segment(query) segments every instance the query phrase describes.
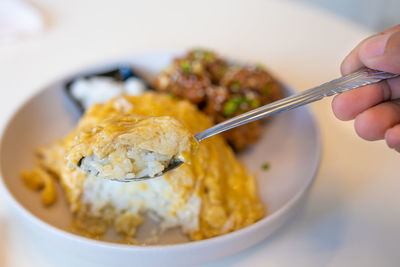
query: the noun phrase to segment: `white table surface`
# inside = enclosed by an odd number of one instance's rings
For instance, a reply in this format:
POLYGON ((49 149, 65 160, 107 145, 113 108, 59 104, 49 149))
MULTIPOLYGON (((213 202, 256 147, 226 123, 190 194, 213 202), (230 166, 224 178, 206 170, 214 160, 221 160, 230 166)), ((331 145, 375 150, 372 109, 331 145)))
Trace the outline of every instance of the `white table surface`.
MULTIPOLYGON (((357 42, 370 34, 368 30, 333 15, 295 2, 279 1, 128 1, 72 0, 66 1, 34 0, 46 15, 47 27, 42 34, 11 44, 0 45, 0 127, 3 128, 8 118, 19 105, 32 94, 51 81, 78 68, 103 60, 126 55, 152 51, 180 50, 196 46, 205 46, 237 59, 263 63, 281 79, 301 90, 308 88, 338 76, 340 61, 357 42)), ((323 156, 316 182, 302 208, 294 219, 262 243, 235 256, 204 265, 210 266, 398 266, 400 261, 400 193, 400 155, 387 148, 384 142, 366 142, 356 137, 351 122, 341 122, 335 119, 330 109, 330 99, 310 105, 317 117, 323 138, 323 156)), ((11 216, 4 198, 0 195, 0 266, 90 266, 84 259, 71 259, 67 255, 59 256, 50 255, 24 236, 11 216)))

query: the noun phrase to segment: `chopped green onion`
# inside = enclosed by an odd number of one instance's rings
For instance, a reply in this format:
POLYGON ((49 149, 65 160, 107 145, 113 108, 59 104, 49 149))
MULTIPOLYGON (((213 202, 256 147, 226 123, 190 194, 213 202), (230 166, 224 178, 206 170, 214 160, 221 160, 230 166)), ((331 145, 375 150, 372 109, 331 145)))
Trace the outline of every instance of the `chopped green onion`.
POLYGON ((190 72, 191 71, 191 67, 189 62, 186 60, 182 60, 180 64, 182 69, 186 72, 190 72))
POLYGON ((205 62, 210 62, 213 58, 213 56, 211 52, 209 51, 204 51, 204 53, 203 58, 205 62))
POLYGON ((176 97, 175 96, 174 93, 170 92, 169 94, 168 92, 168 96, 172 99, 176 97))
POLYGON ((268 170, 270 168, 270 164, 266 162, 267 163, 263 163, 262 166, 262 170, 268 170))
POLYGON ((260 102, 256 99, 249 99, 245 97, 235 96, 233 96, 225 103, 223 107, 223 111, 224 115, 228 117, 231 116, 235 113, 240 109, 245 110, 247 110, 248 106, 250 106, 254 108, 256 108, 260 106, 260 102), (246 106, 244 107, 241 105, 245 104, 246 106))
POLYGON ((256 108, 260 106, 260 102, 256 99, 252 99, 254 100, 248 100, 249 103, 251 107, 256 108))
POLYGON ((257 64, 256 67, 258 70, 265 70, 265 69, 264 65, 260 64, 257 64))
POLYGON ((237 110, 239 106, 239 102, 234 98, 229 100, 224 104, 223 109, 223 111, 224 115, 228 117, 233 115, 237 110))
POLYGON ((236 81, 233 81, 231 86, 234 92, 235 90, 235 92, 239 91, 240 87, 240 82, 236 81))
POLYGON ((225 117, 226 116, 230 116, 233 115, 239 108, 241 103, 242 105, 243 101, 243 98, 238 96, 233 96, 225 103, 223 109, 225 117))

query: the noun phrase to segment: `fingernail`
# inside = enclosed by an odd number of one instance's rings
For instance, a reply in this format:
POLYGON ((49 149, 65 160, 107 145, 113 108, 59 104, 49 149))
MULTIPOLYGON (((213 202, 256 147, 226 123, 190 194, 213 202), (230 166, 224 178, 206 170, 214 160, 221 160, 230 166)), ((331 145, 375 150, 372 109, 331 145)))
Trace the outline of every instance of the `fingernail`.
POLYGON ((388 34, 380 34, 373 37, 372 37, 366 41, 365 42, 360 49, 360 51, 363 55, 364 57, 371 58, 378 57, 383 55, 385 50, 386 44, 391 34, 387 33, 388 34))

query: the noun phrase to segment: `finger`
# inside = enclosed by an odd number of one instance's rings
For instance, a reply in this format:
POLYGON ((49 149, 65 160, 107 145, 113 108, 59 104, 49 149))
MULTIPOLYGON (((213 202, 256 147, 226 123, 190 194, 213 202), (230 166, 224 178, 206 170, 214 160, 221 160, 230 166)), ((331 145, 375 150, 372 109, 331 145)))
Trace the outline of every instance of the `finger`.
POLYGON ((371 39, 366 42, 360 47, 359 54, 360 59, 363 64, 368 67, 374 69, 395 73, 400 73, 400 31, 390 34, 382 35, 378 37, 371 39))
POLYGON ((400 124, 398 124, 394 126, 386 131, 385 136, 386 142, 389 147, 394 149, 400 152, 400 124))
MULTIPOLYGON (((359 54, 361 49, 366 42, 370 40, 376 38, 374 37, 386 36, 386 38, 389 38, 391 34, 395 33, 400 31, 400 23, 399 25, 377 34, 369 37, 358 44, 346 57, 343 61, 341 65, 341 71, 343 75, 346 75, 360 68, 365 65, 363 61, 361 59, 359 54)), ((371 48, 380 49, 386 45, 386 42, 382 42, 382 41, 377 43, 380 44, 380 48, 379 46, 374 46, 371 48)), ((383 38, 383 41, 385 41, 385 38, 383 38)))
POLYGON ((390 90, 390 100, 399 99, 400 97, 400 77, 396 77, 398 78, 394 78, 386 80, 386 81, 389 86, 390 90))
POLYGON ((400 105, 396 103, 392 102, 385 102, 371 108, 367 110, 356 116, 354 125, 356 131, 359 136, 366 140, 371 141, 383 139, 387 130, 391 128, 396 124, 400 123, 400 105))
POLYGON ((332 108, 335 115, 338 119, 346 121, 354 119, 357 115, 374 106, 391 98, 391 93, 388 85, 384 80, 383 82, 376 84, 369 85, 364 87, 355 89, 350 91, 344 92, 334 97, 332 104, 332 108))
POLYGON ((340 70, 343 76, 351 73, 359 69, 364 66, 359 57, 359 51, 360 47, 364 42, 373 37, 374 36, 371 36, 359 43, 345 58, 342 62, 340 68, 340 70))

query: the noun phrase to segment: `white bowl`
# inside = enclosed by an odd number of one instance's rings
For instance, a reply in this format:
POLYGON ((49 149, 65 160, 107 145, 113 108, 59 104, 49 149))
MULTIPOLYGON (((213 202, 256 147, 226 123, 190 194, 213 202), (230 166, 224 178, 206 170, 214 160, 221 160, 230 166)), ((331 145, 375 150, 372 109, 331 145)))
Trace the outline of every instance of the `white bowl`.
MULTIPOLYGON (((38 193, 31 191, 24 186, 19 174, 21 169, 28 169, 33 166, 33 151, 38 146, 48 144, 66 134, 76 123, 78 114, 66 97, 63 86, 69 78, 88 73, 94 73, 112 68, 122 62, 128 63, 152 76, 169 63, 173 55, 166 53, 149 54, 112 62, 78 72, 48 86, 29 99, 26 103, 19 108, 9 121, 2 135, 0 152, 1 186, 12 208, 26 228, 31 229, 40 240, 63 253, 76 257, 81 257, 85 260, 112 266, 153 265, 172 266, 198 264, 228 256, 250 247, 264 239, 286 222, 295 211, 300 201, 312 184, 319 165, 321 150, 320 134, 315 121, 308 108, 304 107, 277 115, 267 124, 261 139, 252 149, 241 155, 241 159, 249 170, 256 175, 260 197, 268 209, 266 217, 246 228, 222 236, 200 241, 169 245, 143 246, 118 244, 90 239, 72 232, 70 225, 72 218, 61 189, 58 188, 60 198, 55 205, 49 208, 42 207, 38 193), (265 161, 271 165, 270 170, 264 171, 260 168, 265 161)), ((286 86, 287 91, 292 91, 286 86)))

